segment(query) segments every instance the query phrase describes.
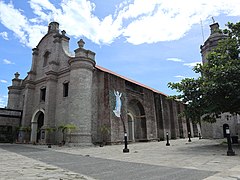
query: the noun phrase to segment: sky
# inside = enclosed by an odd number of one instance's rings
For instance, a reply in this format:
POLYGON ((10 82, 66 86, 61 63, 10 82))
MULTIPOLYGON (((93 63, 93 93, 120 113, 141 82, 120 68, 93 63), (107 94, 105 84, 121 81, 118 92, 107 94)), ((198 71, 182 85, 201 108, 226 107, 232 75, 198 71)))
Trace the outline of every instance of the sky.
POLYGON ((210 33, 209 25, 217 21, 222 29, 226 28, 227 21, 235 23, 240 21, 240 4, 239 0, 128 0, 0 0, 0 107, 5 107, 7 103, 8 90, 7 87, 10 86, 15 72, 19 72, 21 80, 25 78, 31 66, 32 56, 32 48, 36 47, 43 36, 47 33, 48 24, 53 21, 60 23, 60 30, 65 30, 68 37, 70 37, 70 51, 73 52, 78 48, 77 42, 82 38, 85 42, 85 48, 90 50, 96 53, 96 64, 121 75, 155 89, 169 95, 177 94, 167 87, 168 82, 178 82, 183 78, 189 77, 194 78, 199 76, 192 71, 194 65, 201 62, 200 46, 208 37, 210 33))

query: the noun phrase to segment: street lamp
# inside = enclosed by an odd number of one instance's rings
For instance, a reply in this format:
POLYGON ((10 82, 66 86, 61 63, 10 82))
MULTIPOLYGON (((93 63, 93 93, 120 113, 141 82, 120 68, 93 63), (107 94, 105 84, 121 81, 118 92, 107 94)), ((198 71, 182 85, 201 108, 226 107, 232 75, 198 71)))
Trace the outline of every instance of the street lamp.
POLYGON ((124 142, 125 146, 123 150, 123 153, 128 153, 129 151, 129 149, 127 147, 128 142, 127 141, 127 133, 124 121, 121 115, 121 108, 122 104, 121 99, 122 93, 119 92, 114 90, 114 94, 116 98, 116 102, 115 109, 113 111, 116 117, 119 117, 122 122, 124 130, 124 142))
POLYGON ((170 146, 169 140, 169 136, 167 131, 166 133, 166 135, 167 141, 166 146, 170 146))
POLYGON ((124 132, 124 142, 125 146, 123 150, 123 153, 128 153, 129 151, 128 147, 127 146, 128 142, 127 141, 127 133, 124 121, 122 118, 121 114, 120 117, 120 118, 123 124, 124 132))
POLYGON ((228 146, 227 156, 234 156, 235 154, 235 153, 232 148, 231 138, 230 135, 230 131, 229 127, 226 127, 226 134, 228 146))

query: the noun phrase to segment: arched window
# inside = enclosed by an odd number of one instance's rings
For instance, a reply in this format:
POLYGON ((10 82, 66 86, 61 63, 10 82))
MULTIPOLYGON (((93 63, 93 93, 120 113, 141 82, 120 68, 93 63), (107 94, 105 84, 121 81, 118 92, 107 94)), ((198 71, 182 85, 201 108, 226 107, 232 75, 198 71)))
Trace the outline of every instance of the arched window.
POLYGON ((43 62, 43 67, 45 67, 47 65, 50 53, 49 51, 46 51, 43 57, 44 61, 43 62))

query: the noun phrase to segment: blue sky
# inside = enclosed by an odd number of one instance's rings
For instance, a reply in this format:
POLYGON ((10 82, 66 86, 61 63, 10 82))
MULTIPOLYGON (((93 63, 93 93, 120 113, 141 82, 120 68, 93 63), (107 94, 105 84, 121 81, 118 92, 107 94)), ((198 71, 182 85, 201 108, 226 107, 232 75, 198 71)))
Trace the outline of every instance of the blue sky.
POLYGON ((225 28, 225 24, 229 21, 234 23, 240 21, 240 5, 239 0, 172 0, 58 0, 0 0, 0 107, 5 107, 7 102, 7 96, 8 92, 7 87, 11 85, 11 80, 16 72, 20 72, 20 78, 25 78, 31 66, 32 48, 36 47, 39 41, 47 31, 47 27, 50 22, 55 21, 59 22, 60 26, 60 30, 65 30, 70 38, 70 50, 73 52, 77 47, 77 41, 82 38, 85 42, 85 48, 96 52, 96 63, 101 66, 122 75, 170 95, 176 93, 167 87, 167 82, 177 82, 186 77, 197 77, 192 70, 193 65, 201 61, 200 46, 209 35, 209 26, 212 22, 212 16, 219 23, 221 28, 225 28))

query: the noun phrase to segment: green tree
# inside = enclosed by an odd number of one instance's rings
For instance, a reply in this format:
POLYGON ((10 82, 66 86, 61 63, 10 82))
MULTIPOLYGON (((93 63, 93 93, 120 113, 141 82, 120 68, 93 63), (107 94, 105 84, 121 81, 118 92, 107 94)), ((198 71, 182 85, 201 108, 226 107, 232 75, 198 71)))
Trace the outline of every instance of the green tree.
POLYGON ((104 124, 100 127, 100 129, 102 136, 102 142, 101 146, 106 145, 107 141, 107 137, 110 132, 110 127, 108 125, 104 124))
POLYGON ((180 95, 172 96, 172 98, 180 100, 186 103, 186 108, 184 112, 185 116, 194 120, 199 121, 202 116, 204 121, 215 122, 218 115, 225 112, 236 113, 240 113, 240 22, 236 23, 237 24, 229 23, 227 25, 228 29, 223 30, 223 33, 228 37, 218 42, 218 46, 207 55, 207 63, 203 64, 197 64, 193 69, 194 72, 201 75, 197 78, 184 78, 181 82, 177 83, 168 83, 168 85, 171 89, 175 89, 180 95))
POLYGON ((72 131, 76 130, 77 128, 77 126, 73 124, 64 124, 66 125, 62 125, 58 127, 58 130, 61 130, 63 137, 62 143, 65 144, 66 140, 65 142, 65 137, 66 133, 69 134, 69 138, 70 138, 69 142, 71 142, 71 135, 72 131))
POLYGON ((56 129, 55 127, 46 127, 45 130, 47 133, 47 141, 46 142, 49 146, 51 143, 51 137, 53 134, 54 131, 55 133, 56 129))

